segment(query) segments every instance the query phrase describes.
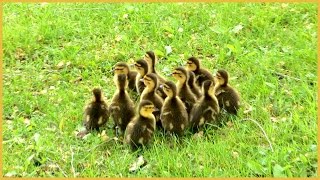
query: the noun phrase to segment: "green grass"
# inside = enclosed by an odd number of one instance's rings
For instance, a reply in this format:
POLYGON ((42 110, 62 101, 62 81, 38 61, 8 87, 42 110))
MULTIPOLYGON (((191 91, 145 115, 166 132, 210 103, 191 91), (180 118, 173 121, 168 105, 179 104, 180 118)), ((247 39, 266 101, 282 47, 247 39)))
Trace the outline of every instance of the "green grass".
MULTIPOLYGON (((46 4, 4 3, 3 8, 3 50, 4 54, 3 67, 3 109, 3 174, 7 176, 40 177, 179 177, 312 177, 317 176, 317 73, 317 4, 313 3, 168 3, 107 4, 95 3, 72 3, 46 4), (112 79, 111 67, 118 61, 132 62, 142 57, 147 50, 155 50, 161 59, 156 67, 164 77, 176 67, 185 63, 187 58, 193 55, 201 58, 203 66, 213 72, 220 68, 226 69, 231 75, 230 84, 238 89, 241 94, 243 105, 238 116, 218 130, 208 128, 203 137, 195 140, 189 132, 179 143, 157 131, 150 147, 143 152, 150 166, 133 174, 128 173, 129 166, 136 159, 136 154, 131 152, 128 147, 114 141, 104 142, 98 133, 93 133, 85 140, 80 140, 75 137, 75 132, 81 127, 83 107, 91 96, 91 88, 101 86, 109 103, 115 90, 112 79), (273 152, 262 132, 256 124, 244 119, 253 119, 260 123, 270 140, 274 150, 273 152), (173 50, 172 54, 166 55, 164 46, 171 46, 173 50), (281 79, 272 72, 288 75, 281 79), (246 112, 251 107, 252 111, 246 112)), ((108 136, 113 137, 112 129, 105 127, 108 136)), ((112 118, 107 126, 112 126, 112 118)))

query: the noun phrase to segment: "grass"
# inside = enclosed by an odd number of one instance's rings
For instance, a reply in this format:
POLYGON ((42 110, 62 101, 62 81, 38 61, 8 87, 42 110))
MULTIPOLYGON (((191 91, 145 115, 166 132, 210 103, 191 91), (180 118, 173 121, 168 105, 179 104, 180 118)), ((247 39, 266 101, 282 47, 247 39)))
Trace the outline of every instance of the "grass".
MULTIPOLYGON (((95 3, 69 3, 47 4, 3 3, 3 10, 3 91, 3 172, 4 176, 32 177, 225 177, 317 177, 317 75, 317 3, 164 3, 113 3, 109 4, 95 3), (81 128, 83 107, 91 95, 91 88, 101 86, 109 103, 115 90, 112 80, 111 67, 118 61, 132 62, 142 57, 147 50, 155 50, 161 59, 157 66, 158 71, 165 77, 173 68, 184 64, 189 56, 193 55, 201 58, 203 66, 213 72, 221 68, 227 69, 231 76, 230 84, 238 89, 241 94, 243 104, 238 117, 228 117, 226 125, 217 130, 208 127, 202 138, 195 138, 189 133, 179 143, 174 139, 157 132, 150 147, 144 151, 144 156, 148 161, 149 167, 132 174, 128 172, 130 164, 135 161, 136 154, 131 152, 128 147, 112 140, 105 142, 95 131, 84 140, 80 140, 75 137, 75 132, 81 128), (268 136, 274 151, 272 151, 263 133, 255 123, 244 119, 251 119, 259 122, 268 136), (173 52, 167 55, 164 47, 171 45, 173 52), (278 76, 274 72, 279 73, 286 76, 278 76)), ((107 135, 113 138, 111 118, 106 128, 107 135)))

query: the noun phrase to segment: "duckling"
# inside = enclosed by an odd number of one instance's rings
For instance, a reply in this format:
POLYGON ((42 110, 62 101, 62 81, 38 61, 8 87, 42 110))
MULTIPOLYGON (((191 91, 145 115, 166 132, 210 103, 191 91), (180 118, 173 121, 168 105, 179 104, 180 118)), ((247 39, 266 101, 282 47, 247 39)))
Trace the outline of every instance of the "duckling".
MULTIPOLYGON (((157 77, 159 82, 159 86, 164 84, 166 82, 165 78, 164 78, 156 72, 155 67, 156 61, 156 57, 154 52, 152 51, 147 51, 144 57, 144 59, 148 64, 148 73, 152 73, 156 74, 157 77)), ((166 96, 162 89, 159 88, 157 93, 164 99, 166 96)))
POLYGON ((156 127, 156 123, 155 118, 153 114, 154 108, 155 108, 152 102, 147 100, 142 100, 139 105, 138 109, 138 113, 129 123, 125 131, 124 141, 125 143, 130 145, 132 150, 135 150, 140 147, 148 144, 150 141, 152 137, 156 127))
POLYGON ((136 88, 137 92, 141 95, 141 94, 143 91, 145 87, 143 80, 143 78, 148 72, 148 65, 146 61, 142 59, 139 60, 135 62, 135 67, 137 70, 138 74, 136 78, 136 88))
POLYGON ((117 128, 119 127, 122 132, 124 132, 129 122, 134 116, 135 115, 134 108, 134 103, 130 98, 126 90, 128 83, 127 76, 124 74, 118 74, 114 80, 115 85, 116 83, 117 89, 112 99, 112 101, 109 108, 110 114, 113 119, 115 124, 114 129, 115 127, 116 133, 114 134, 118 135, 117 128))
POLYGON ((171 81, 167 81, 162 87, 167 96, 164 102, 161 113, 160 117, 162 125, 164 129, 170 132, 172 132, 180 136, 182 136, 184 132, 188 125, 188 113, 184 104, 181 100, 177 95, 177 88, 175 84, 171 81))
POLYGON ((192 71, 188 71, 189 77, 188 84, 190 89, 193 93, 194 95, 195 93, 196 98, 200 98, 202 94, 201 93, 200 87, 196 84, 195 77, 194 73, 192 71))
POLYGON ((149 73, 144 76, 144 83, 146 87, 145 88, 142 93, 140 98, 140 102, 143 100, 148 100, 152 102, 157 109, 158 110, 153 112, 153 113, 156 119, 157 126, 160 127, 161 127, 160 114, 163 104, 163 100, 156 92, 158 88, 158 83, 157 76, 153 73, 149 73))
POLYGON ((189 78, 188 73, 185 68, 181 67, 177 67, 173 72, 172 75, 177 81, 177 85, 176 85, 178 90, 177 93, 180 98, 184 103, 186 107, 186 109, 188 113, 189 114, 192 108, 192 107, 196 101, 196 97, 191 91, 187 83, 188 79, 189 78))
POLYGON ((214 78, 216 83, 215 92, 217 93, 215 93, 219 103, 220 108, 222 108, 226 110, 227 112, 232 114, 237 115, 237 112, 240 106, 240 96, 238 92, 232 87, 228 84, 228 79, 229 75, 227 71, 223 70, 218 70, 214 78))
POLYGON ((103 97, 102 90, 98 88, 94 88, 92 92, 93 92, 93 99, 85 108, 84 114, 84 118, 83 122, 85 126, 87 131, 92 130, 99 130, 99 127, 103 126, 108 120, 109 116, 109 112, 107 103, 104 101, 103 97))
POLYGON ((203 95, 200 99, 194 106, 192 109, 189 117, 190 123, 192 130, 197 131, 206 123, 209 123, 218 124, 219 120, 218 119, 220 110, 219 106, 218 101, 215 95, 215 86, 212 80, 207 80, 203 82, 202 90, 203 94, 203 95))
POLYGON ((137 73, 136 71, 131 71, 128 65, 127 64, 127 63, 122 62, 118 62, 117 64, 116 62, 114 69, 114 73, 115 75, 122 74, 126 74, 129 82, 128 86, 130 90, 136 91, 136 87, 135 85, 137 73))
POLYGON ((212 74, 207 70, 203 68, 200 67, 200 62, 197 58, 193 57, 189 57, 187 63, 187 70, 190 71, 194 72, 194 73, 196 77, 196 82, 200 88, 201 86, 202 88, 202 83, 206 80, 210 80, 214 82, 214 78, 212 74))

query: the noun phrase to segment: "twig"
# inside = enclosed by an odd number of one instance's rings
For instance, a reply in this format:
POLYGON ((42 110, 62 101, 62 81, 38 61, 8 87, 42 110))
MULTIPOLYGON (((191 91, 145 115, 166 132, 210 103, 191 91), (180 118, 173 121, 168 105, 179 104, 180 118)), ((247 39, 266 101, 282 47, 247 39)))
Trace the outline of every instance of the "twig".
POLYGON ((60 171, 61 171, 64 176, 67 177, 67 175, 57 163, 55 163, 60 171))
POLYGON ((301 79, 294 77, 289 76, 281 73, 276 72, 272 70, 271 71, 271 72, 279 76, 280 76, 293 79, 299 81, 301 81, 301 79))
POLYGON ((274 152, 272 145, 266 133, 260 124, 256 121, 252 119, 246 118, 248 119, 244 119, 241 121, 245 120, 249 120, 253 122, 260 128, 263 133, 265 137, 268 142, 272 152, 274 152))
POLYGON ((74 157, 73 159, 74 154, 71 147, 70 147, 72 159, 71 160, 71 167, 73 174, 74 177, 76 177, 75 170, 73 164, 74 157))

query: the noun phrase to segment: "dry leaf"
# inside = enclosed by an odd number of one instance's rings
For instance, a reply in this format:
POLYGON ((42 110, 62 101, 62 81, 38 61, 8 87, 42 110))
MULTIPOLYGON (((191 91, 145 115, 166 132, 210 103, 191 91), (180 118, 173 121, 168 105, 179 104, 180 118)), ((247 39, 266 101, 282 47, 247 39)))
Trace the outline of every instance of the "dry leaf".
POLYGON ((146 165, 147 165, 147 161, 145 161, 142 155, 140 156, 139 156, 135 162, 130 166, 129 171, 131 173, 135 172, 136 171, 142 167, 146 165))
POLYGON ((27 126, 31 125, 30 124, 30 119, 26 118, 25 117, 24 122, 26 125, 27 126))
POLYGON ((243 25, 240 24, 236 26, 230 31, 237 34, 238 33, 243 29, 243 25))
POLYGON ((232 157, 236 159, 239 158, 239 153, 235 151, 232 152, 232 157))
POLYGON ((248 109, 244 110, 245 111, 242 113, 247 114, 251 112, 252 112, 253 109, 251 105, 248 109))
POLYGON ((71 65, 71 62, 69 60, 66 64, 67 67, 71 65))
POLYGON ((73 83, 77 83, 82 81, 83 80, 82 77, 79 77, 75 79, 74 78, 73 83))
POLYGON ((203 137, 203 131, 201 131, 199 132, 194 134, 192 138, 195 139, 199 139, 203 137))
POLYGON ((62 69, 64 65, 64 62, 62 61, 60 61, 57 65, 56 67, 59 69, 62 69))
POLYGON ((15 171, 11 171, 7 173, 3 176, 6 177, 13 177, 17 175, 17 172, 15 171))
POLYGON ((25 51, 20 48, 17 48, 15 54, 14 55, 15 59, 22 61, 22 60, 26 60, 26 53, 24 52, 25 51))
POLYGON ((171 53, 172 51, 172 50, 171 46, 165 46, 166 54, 167 55, 171 53))
POLYGON ((233 125, 234 124, 230 121, 229 121, 226 123, 228 127, 232 127, 233 125))
POLYGON ((122 36, 121 35, 117 35, 115 39, 115 41, 120 42, 122 40, 122 36))
POLYGON ((271 117, 271 119, 270 117, 271 121, 277 123, 278 121, 276 117, 271 117))

